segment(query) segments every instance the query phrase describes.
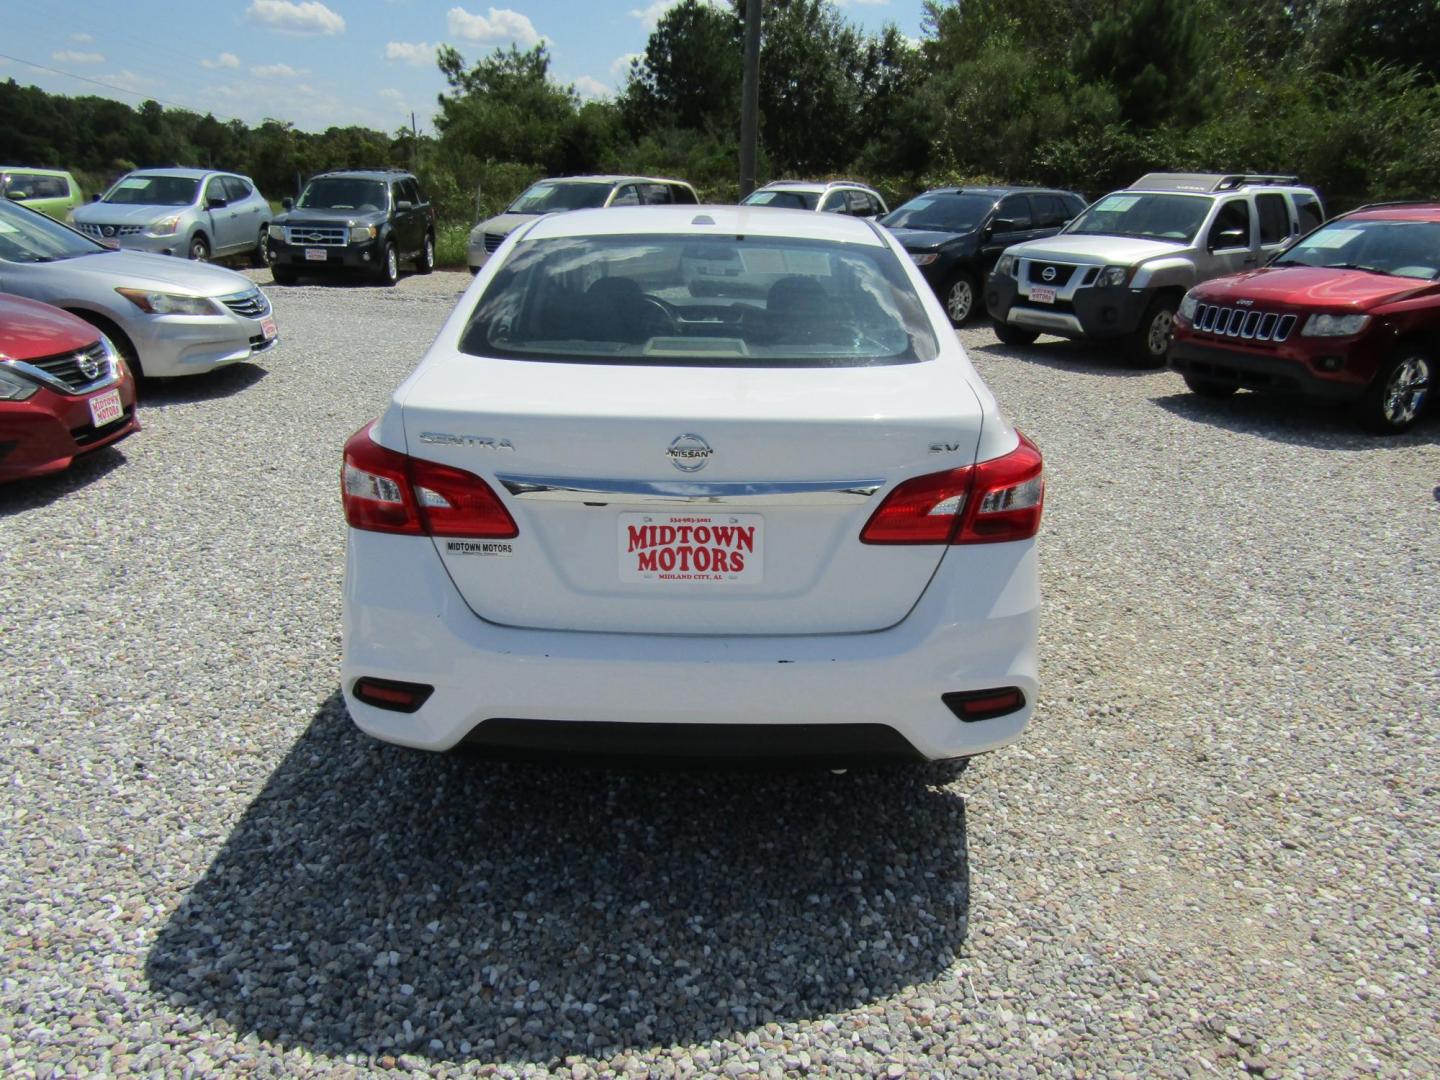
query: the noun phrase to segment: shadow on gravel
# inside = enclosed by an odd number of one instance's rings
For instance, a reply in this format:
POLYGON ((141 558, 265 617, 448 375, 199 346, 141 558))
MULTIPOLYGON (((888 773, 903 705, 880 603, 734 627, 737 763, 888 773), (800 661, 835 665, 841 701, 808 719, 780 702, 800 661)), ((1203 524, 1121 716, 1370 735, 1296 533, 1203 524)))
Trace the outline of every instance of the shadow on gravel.
POLYGON ((1119 342, 1107 347, 1085 342, 1062 339, 1050 339, 1028 346, 1007 346, 998 341, 978 346, 967 346, 968 352, 1006 357, 1058 370, 1124 377, 1149 377, 1168 374, 1163 368, 1132 368, 1121 353, 1119 342))
POLYGON ((321 1053, 410 1054, 431 1061, 466 1058, 557 1063, 569 1054, 610 1056, 624 1048, 704 1041, 768 1022, 817 1016, 861 1004, 943 973, 965 941, 969 902, 965 806, 946 773, 922 768, 838 776, 816 772, 606 772, 422 754, 371 742, 352 727, 338 693, 327 700, 158 937, 145 966, 150 986, 177 1006, 222 1018, 241 1032, 321 1053))
POLYGON ((1157 405, 1180 417, 1243 434, 1256 436, 1287 444, 1330 450, 1374 451, 1440 442, 1440 413, 1433 409, 1408 432, 1397 436, 1377 436, 1364 431, 1357 426, 1346 408, 1324 403, 1242 391, 1219 401, 1183 391, 1153 399, 1157 405))
POLYGON ((78 458, 64 471, 41 477, 21 480, 0 484, 0 518, 50 504, 86 486, 125 464, 124 442, 107 446, 78 458))
POLYGON ((241 361, 205 374, 162 379, 148 378, 144 380, 139 392, 139 404, 143 424, 144 409, 161 408, 171 405, 192 403, 225 397, 242 391, 266 377, 269 371, 253 362, 241 361))

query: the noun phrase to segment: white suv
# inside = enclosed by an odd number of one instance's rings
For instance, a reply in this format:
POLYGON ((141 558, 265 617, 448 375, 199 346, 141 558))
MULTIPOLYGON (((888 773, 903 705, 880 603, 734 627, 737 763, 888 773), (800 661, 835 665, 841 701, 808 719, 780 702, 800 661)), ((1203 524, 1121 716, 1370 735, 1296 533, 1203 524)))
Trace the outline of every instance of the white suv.
POLYGON ((766 206, 783 209, 795 209, 834 213, 866 218, 874 218, 886 215, 889 211, 882 197, 870 187, 854 181, 792 181, 788 180, 769 183, 753 191, 740 202, 745 206, 766 206))
POLYGON ((459 745, 568 752, 920 760, 971 756, 1019 738, 1035 707, 1038 594, 1036 540, 1044 492, 1040 452, 1006 422, 905 250, 871 223, 828 214, 719 207, 643 208, 551 214, 520 226, 481 273, 381 417, 355 434, 345 447, 342 486, 349 531, 344 595, 342 689, 356 725, 382 740, 439 751, 459 745))
POLYGON ((1151 173, 1127 188, 1096 201, 1055 236, 1011 246, 1003 253, 987 282, 985 297, 999 339, 1006 344, 1030 344, 1042 332, 1072 338, 1120 339, 1134 366, 1163 366, 1170 341, 1173 317, 1185 292, 1198 282, 1262 265, 1292 240, 1323 223, 1324 213, 1318 194, 1292 176, 1151 173))

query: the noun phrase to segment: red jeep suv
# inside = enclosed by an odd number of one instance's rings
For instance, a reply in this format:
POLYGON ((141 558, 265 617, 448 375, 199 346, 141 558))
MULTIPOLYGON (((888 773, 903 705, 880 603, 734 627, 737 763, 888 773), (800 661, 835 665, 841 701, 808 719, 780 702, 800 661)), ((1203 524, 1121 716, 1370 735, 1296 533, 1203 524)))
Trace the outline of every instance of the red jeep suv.
POLYGON ((1360 425, 1379 434, 1399 433, 1410 427, 1425 409, 1440 350, 1440 202, 1371 205, 1333 219, 1283 251, 1264 268, 1208 281, 1187 292, 1176 316, 1169 361, 1193 392, 1209 397, 1226 397, 1240 388, 1350 402, 1360 425))

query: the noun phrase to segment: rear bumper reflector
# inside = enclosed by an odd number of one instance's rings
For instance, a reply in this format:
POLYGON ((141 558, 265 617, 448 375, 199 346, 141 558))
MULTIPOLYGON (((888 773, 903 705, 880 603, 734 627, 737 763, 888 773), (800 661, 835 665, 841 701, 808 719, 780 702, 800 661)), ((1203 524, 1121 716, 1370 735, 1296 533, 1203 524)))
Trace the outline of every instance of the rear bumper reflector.
POLYGON ((1004 687, 974 691, 945 693, 941 699, 960 721, 972 722, 990 719, 1010 714, 1024 708, 1026 701, 1024 694, 1018 687, 1004 687))
POLYGON ((433 693, 433 686, 371 677, 363 677, 355 681, 352 691, 356 699, 374 707, 402 713, 415 713, 433 693))

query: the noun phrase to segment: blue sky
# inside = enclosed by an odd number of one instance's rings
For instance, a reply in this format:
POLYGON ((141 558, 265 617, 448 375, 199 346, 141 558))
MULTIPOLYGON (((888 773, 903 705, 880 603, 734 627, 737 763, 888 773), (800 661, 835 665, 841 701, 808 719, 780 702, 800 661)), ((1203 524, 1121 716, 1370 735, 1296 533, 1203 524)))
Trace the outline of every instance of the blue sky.
MULTIPOLYGON (((471 62, 500 46, 548 43, 555 75, 587 96, 611 95, 621 87, 630 56, 641 53, 656 20, 675 0, 517 0, 512 7, 445 0, 0 0, 0 77, 72 96, 96 94, 136 105, 145 98, 254 125, 266 117, 288 120, 304 131, 354 123, 389 131, 408 123, 411 110, 425 130, 444 83, 433 61, 437 44, 452 44, 471 62)), ((848 21, 874 31, 891 21, 910 38, 921 36, 922 0, 835 0, 848 21)))

